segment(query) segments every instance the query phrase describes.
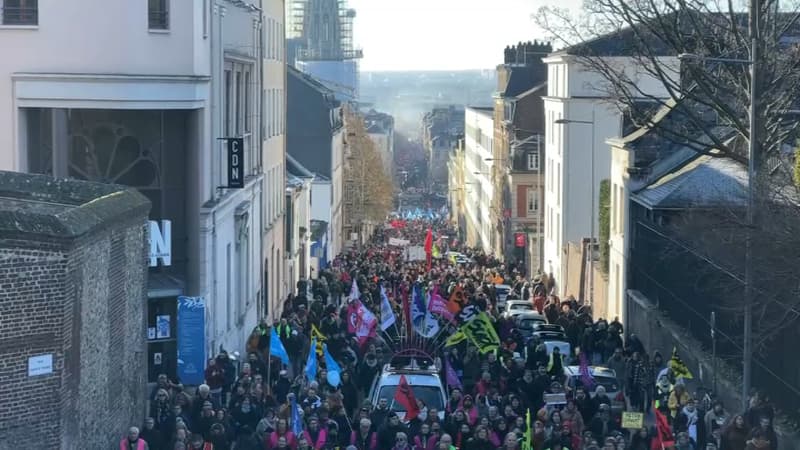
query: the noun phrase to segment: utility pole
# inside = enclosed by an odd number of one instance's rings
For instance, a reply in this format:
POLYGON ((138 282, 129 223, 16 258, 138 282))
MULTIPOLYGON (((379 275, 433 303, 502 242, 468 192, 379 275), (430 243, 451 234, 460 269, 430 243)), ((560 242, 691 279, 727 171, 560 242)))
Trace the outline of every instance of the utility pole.
POLYGON ((757 181, 758 142, 756 113, 757 105, 758 42, 757 33, 759 20, 758 13, 758 0, 751 0, 751 45, 749 129, 748 168, 748 178, 746 224, 745 255, 744 323, 743 346, 742 400, 744 409, 747 409, 752 381, 752 329, 753 285, 754 281, 753 266, 753 234, 755 225, 757 181))

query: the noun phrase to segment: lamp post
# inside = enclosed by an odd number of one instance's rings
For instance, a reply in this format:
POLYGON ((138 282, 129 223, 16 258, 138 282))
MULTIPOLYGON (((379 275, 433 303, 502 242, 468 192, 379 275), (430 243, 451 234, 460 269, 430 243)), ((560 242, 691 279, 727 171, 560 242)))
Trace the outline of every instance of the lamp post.
POLYGON ((754 280, 752 254, 753 228, 755 224, 755 206, 757 162, 757 150, 756 101, 758 97, 757 85, 758 39, 751 39, 750 59, 717 58, 685 53, 677 55, 680 61, 717 62, 731 64, 744 64, 749 66, 750 78, 750 101, 748 115, 749 122, 748 153, 748 178, 746 216, 744 301, 743 312, 744 319, 743 334, 742 400, 744 408, 747 409, 752 379, 752 312, 753 286, 754 280))
POLYGON ((591 154, 591 174, 590 178, 591 188, 590 239, 589 264, 590 268, 589 281, 589 304, 592 305, 594 298, 594 258, 595 236, 595 153, 595 118, 594 105, 592 105, 591 120, 557 119, 554 123, 562 125, 571 124, 587 124, 591 126, 590 150, 591 154))

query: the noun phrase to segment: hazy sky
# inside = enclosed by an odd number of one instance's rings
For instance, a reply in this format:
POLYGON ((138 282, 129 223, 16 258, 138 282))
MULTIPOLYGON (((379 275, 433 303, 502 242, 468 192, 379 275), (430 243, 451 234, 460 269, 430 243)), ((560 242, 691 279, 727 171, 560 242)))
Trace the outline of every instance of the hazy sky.
POLYGON ((349 6, 357 10, 355 22, 355 43, 364 50, 364 58, 361 62, 361 70, 447 70, 492 68, 502 61, 502 50, 506 45, 523 40, 543 39, 545 35, 539 30, 531 16, 540 7, 546 4, 556 4, 562 6, 577 3, 581 0, 348 0, 349 6))

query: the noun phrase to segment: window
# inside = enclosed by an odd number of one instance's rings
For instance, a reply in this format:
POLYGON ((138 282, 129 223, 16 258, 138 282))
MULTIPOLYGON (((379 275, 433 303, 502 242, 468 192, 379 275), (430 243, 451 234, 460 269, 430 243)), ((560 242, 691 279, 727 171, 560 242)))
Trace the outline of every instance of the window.
POLYGON ((226 320, 227 328, 229 331, 232 327, 233 306, 232 308, 233 294, 232 272, 233 270, 232 264, 231 245, 232 244, 228 243, 226 249, 226 293, 227 297, 226 302, 226 320))
POLYGON ((224 98, 225 118, 224 129, 225 137, 229 137, 231 132, 230 127, 230 120, 232 104, 231 98, 232 96, 232 74, 230 70, 225 70, 225 93, 224 91, 225 100, 224 98))
POLYGON ((149 29, 158 30, 165 30, 169 29, 169 0, 148 0, 148 25, 149 29))
POLYGON ((527 217, 534 217, 538 215, 539 206, 539 202, 538 193, 536 189, 532 188, 527 188, 527 217))
POLYGON ((244 132, 252 132, 252 121, 251 100, 250 102, 251 95, 250 72, 246 71, 244 74, 244 96, 243 100, 244 110, 244 132))
POLYGON ((242 90, 242 72, 237 71, 235 75, 235 130, 234 130, 237 135, 240 135, 242 130, 242 90))
POLYGON ((5 0, 0 2, 0 13, 2 13, 2 25, 38 25, 38 0, 5 0))
POLYGON ((528 170, 538 170, 539 168, 539 155, 538 151, 532 151, 527 154, 527 166, 528 170))

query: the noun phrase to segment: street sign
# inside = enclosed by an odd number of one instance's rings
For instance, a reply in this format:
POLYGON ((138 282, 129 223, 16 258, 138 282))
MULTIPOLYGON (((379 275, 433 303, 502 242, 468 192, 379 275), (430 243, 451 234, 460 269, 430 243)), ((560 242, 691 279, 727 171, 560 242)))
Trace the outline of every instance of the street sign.
POLYGON ((228 161, 228 188, 236 189, 240 189, 244 187, 244 179, 245 173, 243 149, 244 143, 244 138, 226 138, 227 143, 228 161))

